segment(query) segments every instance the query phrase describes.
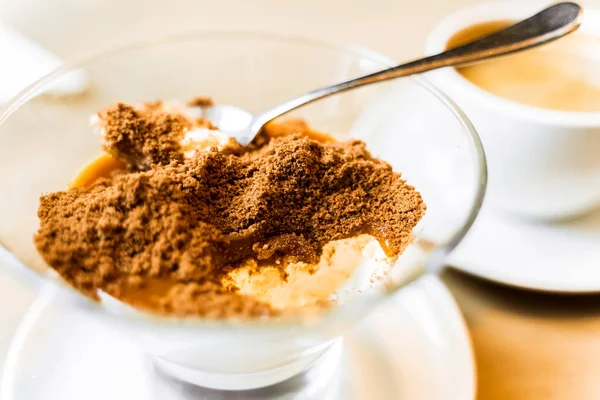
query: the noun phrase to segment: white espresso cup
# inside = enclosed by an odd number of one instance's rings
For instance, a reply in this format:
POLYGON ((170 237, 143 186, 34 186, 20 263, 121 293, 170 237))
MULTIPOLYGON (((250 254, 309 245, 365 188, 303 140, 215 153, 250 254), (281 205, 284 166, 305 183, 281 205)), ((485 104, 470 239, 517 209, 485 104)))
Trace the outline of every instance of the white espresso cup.
MULTIPOLYGON (((493 94, 472 83, 451 67, 426 74, 427 78, 454 99, 472 121, 482 140, 488 161, 489 177, 487 203, 490 207, 531 219, 552 220, 570 217, 585 213, 600 205, 600 112, 583 112, 557 111, 524 105, 493 94)), ((545 5, 512 3, 485 3, 459 11, 443 20, 429 35, 426 45, 426 54, 434 54, 444 51, 450 38, 459 31, 472 25, 488 21, 515 20, 526 18, 543 9, 545 5)), ((584 9, 584 19, 579 31, 598 38, 600 47, 600 15, 597 11, 584 9)), ((596 81, 600 81, 600 70, 596 81)), ((600 49, 595 53, 600 57, 600 49)))

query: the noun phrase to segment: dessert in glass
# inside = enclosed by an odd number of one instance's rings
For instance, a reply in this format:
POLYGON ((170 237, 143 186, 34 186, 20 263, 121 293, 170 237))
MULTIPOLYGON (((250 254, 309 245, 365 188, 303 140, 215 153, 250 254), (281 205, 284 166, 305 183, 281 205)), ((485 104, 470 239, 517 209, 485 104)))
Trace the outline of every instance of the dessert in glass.
POLYGON ((39 81, 6 107, 0 119, 0 184, 6 194, 0 201, 0 241, 14 262, 9 268, 31 285, 49 287, 72 306, 84 308, 133 337, 147 353, 159 374, 203 388, 243 391, 270 387, 326 363, 332 371, 344 332, 378 304, 427 271, 436 269, 469 229, 481 205, 486 181, 485 159, 477 134, 460 109, 438 90, 417 77, 369 86, 311 104, 270 125, 245 149, 202 116, 212 100, 259 112, 304 91, 388 67, 393 62, 370 51, 327 44, 314 40, 258 33, 206 32, 162 39, 114 50, 68 66, 39 81), (75 69, 85 70, 94 88, 86 95, 74 98, 55 98, 36 95, 63 74, 75 69), (411 104, 426 105, 430 115, 411 115, 411 104))

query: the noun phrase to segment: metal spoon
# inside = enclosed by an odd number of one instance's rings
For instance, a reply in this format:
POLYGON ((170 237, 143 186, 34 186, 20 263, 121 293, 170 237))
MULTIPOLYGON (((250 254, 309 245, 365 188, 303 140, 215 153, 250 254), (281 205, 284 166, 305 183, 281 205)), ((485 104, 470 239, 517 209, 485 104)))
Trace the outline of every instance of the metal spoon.
POLYGON ((266 123, 301 106, 332 95, 373 83, 424 72, 450 66, 460 66, 524 50, 544 44, 562 37, 576 30, 580 25, 583 11, 579 5, 569 2, 564 2, 549 7, 529 18, 497 32, 450 50, 381 71, 330 86, 314 90, 296 97, 260 114, 254 115, 243 109, 232 105, 216 105, 204 109, 204 116, 208 118, 222 131, 235 138, 243 145, 249 144, 266 123))

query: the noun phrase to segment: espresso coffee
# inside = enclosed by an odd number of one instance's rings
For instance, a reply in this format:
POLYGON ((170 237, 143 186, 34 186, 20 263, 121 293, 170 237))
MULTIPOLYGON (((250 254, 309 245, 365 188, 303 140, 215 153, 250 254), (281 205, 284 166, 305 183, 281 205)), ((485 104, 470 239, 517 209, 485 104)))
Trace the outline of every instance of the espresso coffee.
MULTIPOLYGON (((498 96, 526 105, 553 110, 589 112, 600 111, 600 39, 578 31, 566 37, 538 48, 457 69, 463 77, 485 90, 498 96)), ((513 21, 491 21, 470 26, 456 33, 447 43, 447 48, 455 47, 511 25, 513 21)))

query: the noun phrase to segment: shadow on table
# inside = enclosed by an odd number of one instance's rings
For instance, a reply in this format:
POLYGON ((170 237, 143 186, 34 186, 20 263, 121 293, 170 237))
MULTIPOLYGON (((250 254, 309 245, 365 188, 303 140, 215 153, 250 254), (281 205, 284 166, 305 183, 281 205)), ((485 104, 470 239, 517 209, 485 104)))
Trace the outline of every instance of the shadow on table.
POLYGON ((552 317, 579 318, 587 316, 600 316, 600 294, 579 294, 543 292, 511 287, 472 276, 449 267, 441 273, 441 278, 448 286, 461 306, 468 307, 472 305, 479 306, 498 307, 522 314, 530 314, 540 317, 552 317))

